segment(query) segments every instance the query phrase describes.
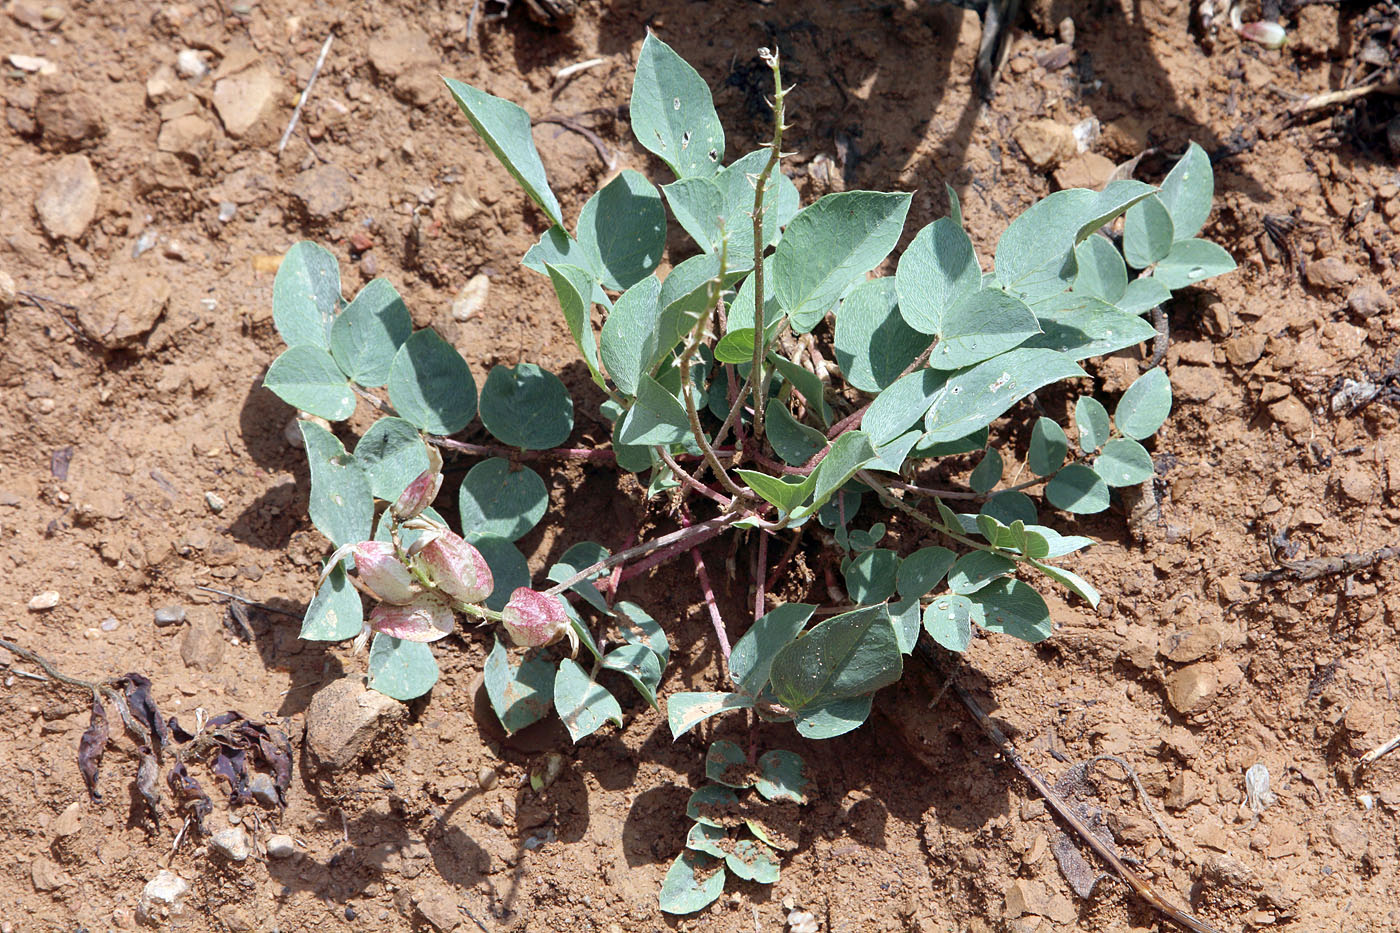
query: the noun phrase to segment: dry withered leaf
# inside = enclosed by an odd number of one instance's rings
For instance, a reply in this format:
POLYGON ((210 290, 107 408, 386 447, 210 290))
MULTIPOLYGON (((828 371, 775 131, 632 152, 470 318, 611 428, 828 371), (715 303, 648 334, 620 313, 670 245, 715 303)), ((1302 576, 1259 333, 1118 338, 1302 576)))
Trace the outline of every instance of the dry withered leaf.
POLYGON ((161 819, 160 793, 158 785, 159 767, 157 760, 150 747, 142 745, 140 751, 141 759, 136 778, 136 789, 147 804, 157 827, 159 827, 161 819))
POLYGON ((170 742, 168 729, 150 693, 151 681, 143 675, 132 672, 123 676, 118 682, 122 687, 129 707, 134 717, 149 729, 157 757, 170 742))
POLYGON ((212 810, 212 801, 199 784, 188 772, 183 762, 178 762, 171 770, 167 777, 167 783, 174 797, 193 812, 200 834, 204 833, 204 819, 212 810))
POLYGON ((92 708, 88 727, 80 738, 77 757, 79 768, 87 786, 92 800, 97 801, 102 800, 98 784, 99 769, 110 737, 106 712, 95 691, 92 698, 92 708))

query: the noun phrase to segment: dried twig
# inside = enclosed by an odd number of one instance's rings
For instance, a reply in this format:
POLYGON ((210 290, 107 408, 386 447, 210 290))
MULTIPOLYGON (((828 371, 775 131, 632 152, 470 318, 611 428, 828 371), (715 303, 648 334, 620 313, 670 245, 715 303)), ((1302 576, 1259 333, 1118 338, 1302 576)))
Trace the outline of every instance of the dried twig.
POLYGON ((282 136, 277 150, 279 155, 283 152, 298 122, 304 106, 308 99, 309 95, 323 65, 334 38, 333 32, 327 36, 307 83, 290 118, 288 125, 282 136))
POLYGON ((256 601, 236 593, 215 588, 196 583, 195 588, 204 591, 223 596, 249 606, 294 618, 302 618, 301 614, 284 609, 265 603, 256 601))
POLYGON ((152 742, 149 730, 132 716, 126 700, 113 686, 114 680, 90 681, 68 675, 60 671, 44 656, 0 637, 0 647, 19 657, 38 665, 50 678, 62 684, 87 691, 95 695, 99 694, 109 700, 117 709, 127 729, 140 739, 143 746, 152 742))
POLYGON ((571 117, 564 115, 548 115, 535 118, 534 124, 547 123, 558 125, 583 136, 594 146, 608 171, 614 170, 617 166, 617 159, 599 135, 571 117))
POLYGON ((1353 553, 1296 561, 1282 560, 1280 568, 1265 572, 1243 574, 1241 579, 1248 582, 1272 583, 1287 580, 1298 582, 1308 582, 1325 576, 1356 572, 1370 567, 1384 560, 1400 556, 1400 546, 1391 546, 1360 553, 1353 553))
POLYGON ((1360 761, 1362 766, 1368 766, 1395 749, 1400 746, 1400 735, 1396 735, 1380 746, 1363 756, 1360 761))
POLYGON ((607 58, 598 57, 584 61, 559 69, 553 76, 551 83, 557 85, 579 73, 607 62, 607 58))

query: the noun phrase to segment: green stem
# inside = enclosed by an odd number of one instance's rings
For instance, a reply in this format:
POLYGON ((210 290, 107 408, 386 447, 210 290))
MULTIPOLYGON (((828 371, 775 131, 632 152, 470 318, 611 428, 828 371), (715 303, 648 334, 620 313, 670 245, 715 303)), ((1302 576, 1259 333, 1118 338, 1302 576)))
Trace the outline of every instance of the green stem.
MULTIPOLYGON (((750 376, 754 399, 753 434, 756 441, 763 437, 766 382, 763 372, 766 352, 765 327, 765 288, 763 262, 764 242, 763 231, 765 190, 769 179, 779 163, 784 125, 784 89, 782 83, 778 52, 762 49, 758 54, 772 69, 775 88, 773 105, 774 119, 774 132, 768 161, 756 180, 754 209, 752 214, 754 246, 754 350, 750 376)), ((742 408, 744 397, 742 391, 735 407, 742 408)))
POLYGON ((459 611, 477 618, 499 623, 504 621, 503 614, 487 609, 483 606, 454 602, 454 608, 459 611))
POLYGON ((926 514, 897 497, 884 483, 864 469, 856 472, 858 478, 872 488, 888 504, 947 537, 974 549, 992 552, 1016 562, 1025 562, 1026 558, 1020 553, 993 546, 973 539, 926 514))

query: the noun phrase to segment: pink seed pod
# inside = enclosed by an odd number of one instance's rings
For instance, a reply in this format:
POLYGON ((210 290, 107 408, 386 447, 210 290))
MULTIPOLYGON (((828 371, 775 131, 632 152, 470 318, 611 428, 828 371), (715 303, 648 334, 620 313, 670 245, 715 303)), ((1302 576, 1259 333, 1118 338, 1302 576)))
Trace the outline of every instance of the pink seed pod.
POLYGON ((412 602, 423 590, 415 583, 409 570, 397 557, 394 546, 390 543, 370 540, 345 545, 333 553, 323 573, 322 578, 347 557, 354 557, 358 580, 377 597, 387 603, 400 605, 412 602))
POLYGON ((441 473, 430 467, 411 482, 390 508, 391 513, 396 520, 405 521, 416 517, 434 501, 438 494, 443 480, 441 473))
POLYGON ((419 568, 432 585, 454 599, 467 604, 478 604, 484 601, 494 589, 493 577, 485 559, 475 547, 453 532, 444 530, 418 549, 415 558, 419 568))
POLYGON ((578 646, 577 637, 570 623, 562 602, 558 597, 542 594, 525 587, 516 588, 502 613, 504 627, 515 645, 525 647, 540 647, 552 644, 566 635, 570 642, 572 654, 576 654, 578 646))
POLYGON ((1278 49, 1287 43, 1287 32, 1283 26, 1274 22, 1259 21, 1241 24, 1238 29, 1241 36, 1270 49, 1278 49))
POLYGON ((455 627, 455 615, 448 600, 435 593, 423 592, 412 603, 405 605, 394 605, 383 603, 375 606, 370 615, 369 626, 373 631, 406 641, 421 642, 432 642, 451 634, 455 627))

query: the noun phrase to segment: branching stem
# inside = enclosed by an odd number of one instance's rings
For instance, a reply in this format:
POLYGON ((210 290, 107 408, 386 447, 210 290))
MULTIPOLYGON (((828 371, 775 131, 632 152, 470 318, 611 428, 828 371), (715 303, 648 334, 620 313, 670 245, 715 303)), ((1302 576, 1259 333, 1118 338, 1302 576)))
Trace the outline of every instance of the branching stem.
MULTIPOLYGON (((784 126, 784 94, 778 53, 764 48, 758 54, 772 70, 775 89, 773 102, 774 130, 769 159, 756 179, 754 209, 752 213, 754 249, 754 348, 750 378, 754 398, 753 435, 756 441, 763 437, 766 384, 763 371, 766 351, 765 328, 765 288, 763 263, 764 241, 764 196, 768 181, 779 164, 784 126)), ((744 395, 741 390, 737 408, 743 405, 744 395)))

